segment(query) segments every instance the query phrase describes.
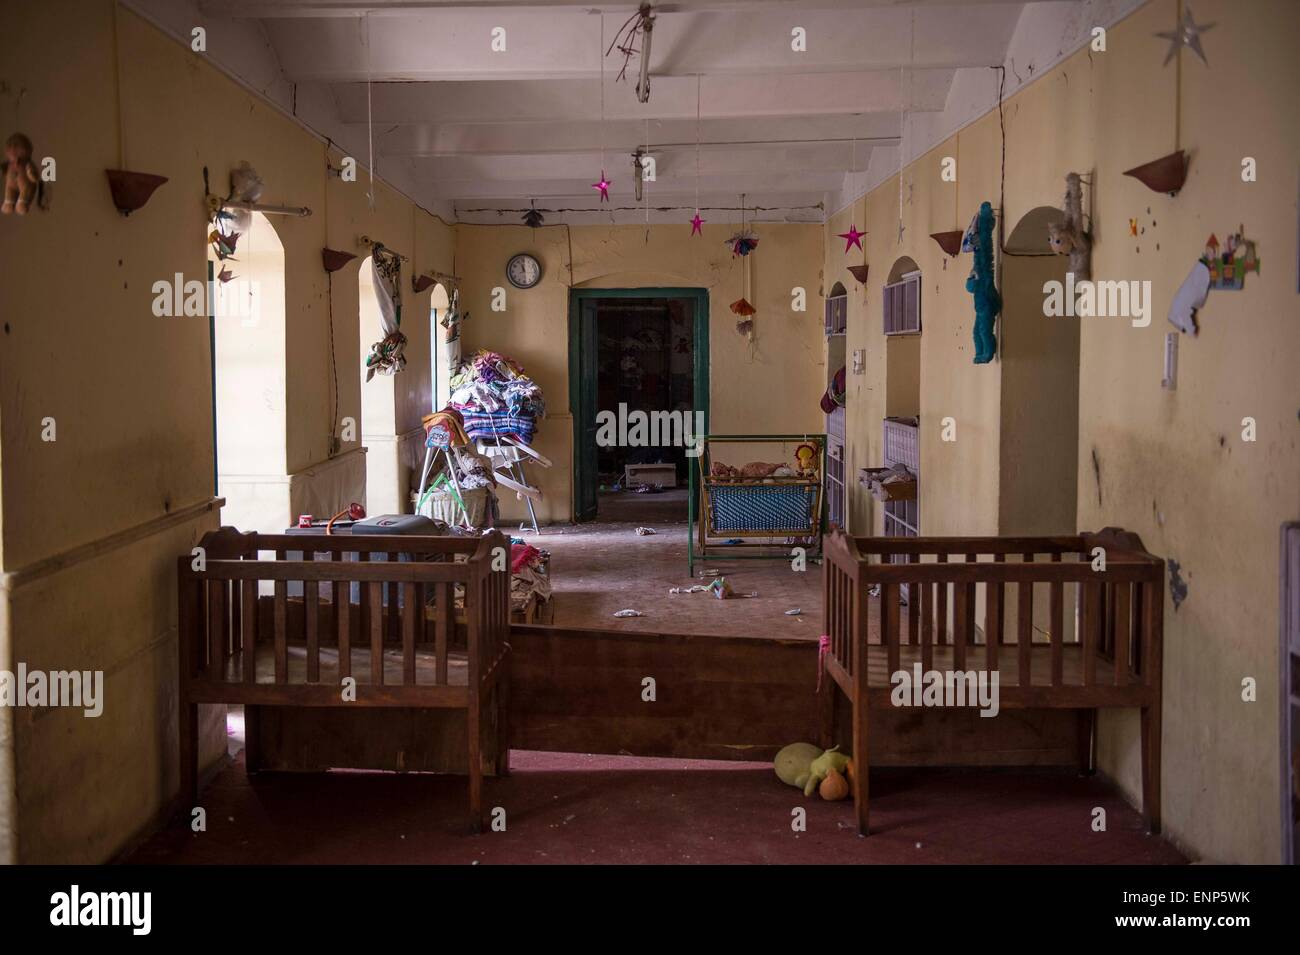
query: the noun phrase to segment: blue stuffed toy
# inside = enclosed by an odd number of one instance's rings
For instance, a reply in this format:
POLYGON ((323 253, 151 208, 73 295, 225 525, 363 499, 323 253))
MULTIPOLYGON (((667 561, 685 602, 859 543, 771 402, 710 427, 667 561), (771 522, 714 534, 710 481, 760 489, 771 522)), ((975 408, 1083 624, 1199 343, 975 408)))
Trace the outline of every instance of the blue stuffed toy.
POLYGON ((996 338, 994 332, 994 321, 1001 308, 1000 296, 994 284, 993 243, 992 234, 994 217, 990 203, 986 201, 981 204, 979 211, 968 232, 966 243, 974 254, 974 262, 972 271, 966 282, 966 289, 973 294, 976 314, 973 330, 975 349, 974 364, 990 363, 996 353, 996 338))

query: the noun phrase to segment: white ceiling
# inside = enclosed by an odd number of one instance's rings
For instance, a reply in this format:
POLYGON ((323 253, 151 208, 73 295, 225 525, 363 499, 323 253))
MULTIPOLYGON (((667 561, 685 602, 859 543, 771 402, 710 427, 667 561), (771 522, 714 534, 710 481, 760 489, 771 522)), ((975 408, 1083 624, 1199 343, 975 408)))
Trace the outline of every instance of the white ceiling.
MULTIPOLYGON (((213 57, 231 71, 355 153, 363 167, 373 147, 375 171, 428 207, 467 221, 500 221, 529 206, 593 211, 547 215, 548 221, 642 221, 648 203, 654 221, 684 221, 697 204, 723 219, 740 201, 767 208, 760 218, 820 221, 874 166, 896 168, 903 128, 933 131, 971 117, 951 117, 954 84, 978 76, 982 108, 1015 39, 1037 44, 1040 63, 1059 57, 1094 23, 1136 5, 1139 0, 1056 0, 1026 3, 995 0, 681 0, 654 3, 650 102, 641 105, 635 94, 640 55, 632 57, 626 80, 616 80, 624 55, 600 56, 637 4, 564 0, 192 0, 181 5, 208 26, 213 57), (657 167, 641 206, 634 200, 633 151, 647 145, 657 167), (593 187, 603 167, 614 185, 603 208, 593 187), (792 31, 800 26, 807 36, 807 52, 792 50, 792 31), (493 30, 505 29, 505 52, 492 50, 493 30)), ((133 5, 182 36, 186 17, 160 0, 138 0, 133 5)))

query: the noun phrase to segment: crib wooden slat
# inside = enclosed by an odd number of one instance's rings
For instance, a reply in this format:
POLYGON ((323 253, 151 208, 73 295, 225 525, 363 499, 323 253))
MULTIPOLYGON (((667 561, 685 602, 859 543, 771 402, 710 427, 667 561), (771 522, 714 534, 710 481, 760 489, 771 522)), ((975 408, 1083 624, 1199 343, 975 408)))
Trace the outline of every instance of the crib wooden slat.
POLYGON ((1128 675, 1130 652, 1131 624, 1130 607, 1131 587, 1126 583, 1119 583, 1114 587, 1114 681, 1116 686, 1125 686, 1129 683, 1128 675))
POLYGON ((1034 584, 1028 580, 1016 583, 1018 604, 1017 609, 1017 646, 1019 686, 1024 687, 1032 686, 1032 631, 1034 584))
POLYGON ((370 620, 370 636, 371 682, 376 685, 382 685, 384 681, 383 650, 383 625, 382 584, 377 581, 369 581, 365 587, 371 607, 370 620))
MULTIPOLYGON (((992 585, 996 592, 996 599, 999 610, 999 626, 997 630, 997 642, 1005 645, 1005 615, 1006 599, 1005 584, 1000 581, 992 585)), ((993 558, 995 563, 1005 563, 1006 555, 1002 553, 996 553, 993 558)))
POLYGON ((929 672, 933 667, 934 622, 933 587, 929 582, 917 585, 920 592, 921 608, 921 655, 923 672, 929 672))
MULTIPOLYGON (((397 594, 401 588, 397 582, 384 582, 385 604, 384 608, 385 622, 385 630, 388 642, 392 644, 400 643, 399 599, 397 594)), ((389 562, 397 562, 399 555, 394 553, 384 553, 384 559, 389 562)))
POLYGON ((306 680, 310 683, 318 683, 320 679, 319 611, 319 581, 304 581, 304 611, 306 638, 306 680))
POLYGON ((1146 686, 1153 686, 1160 692, 1160 677, 1162 666, 1162 649, 1161 639, 1163 624, 1164 597, 1163 580, 1158 574, 1153 581, 1143 584, 1143 614, 1141 628, 1141 637, 1142 647, 1141 654, 1143 682, 1146 686))
POLYGON ((412 583, 404 583, 402 587, 402 606, 401 620, 403 655, 403 677, 406 685, 416 685, 416 620, 420 610, 416 597, 416 586, 412 583))
POLYGON ((985 665, 988 672, 999 670, 999 648, 1003 641, 1002 605, 1004 589, 1004 584, 986 584, 985 653, 985 665))
POLYGON ((288 581, 276 581, 274 585, 274 606, 273 610, 274 630, 274 679, 277 684, 287 683, 287 637, 286 630, 288 581))
POLYGON ((209 673, 216 679, 222 679, 225 655, 225 632, 226 610, 225 601, 227 582, 223 580, 209 580, 207 588, 208 592, 208 643, 209 673))
POLYGON ((452 585, 447 582, 439 582, 435 585, 435 682, 440 685, 445 685, 448 680, 448 657, 449 635, 452 623, 452 585))
POLYGON ((954 588, 954 613, 953 664, 955 669, 961 670, 965 668, 966 654, 968 635, 966 630, 968 594, 968 589, 963 584, 956 584, 954 588))
POLYGON ((350 610, 351 604, 350 581, 336 581, 334 585, 334 611, 336 618, 336 629, 338 652, 338 671, 340 680, 352 676, 351 657, 351 625, 350 610))
MULTIPOLYGON (((937 643, 942 646, 948 643, 948 583, 940 580, 937 584, 937 598, 936 605, 937 643)), ((941 564, 948 562, 946 552, 937 554, 937 562, 941 564)))
MULTIPOLYGON (((976 622, 977 585, 974 581, 964 585, 966 590, 966 614, 965 629, 967 645, 973 650, 977 644, 976 622)), ((978 554, 969 552, 965 554, 965 563, 977 563, 978 554)))
MULTIPOLYGON (((1064 584, 1059 582, 1049 584, 1050 643, 1051 663, 1051 677, 1053 686, 1062 686, 1064 678, 1064 584)), ((1051 558, 1053 562, 1060 563, 1062 559, 1060 553, 1054 553, 1051 558)))
POLYGON ((257 580, 241 580, 241 625, 240 623, 243 679, 248 683, 254 683, 256 679, 256 642, 257 620, 257 580))
MULTIPOLYGON (((918 590, 922 588, 920 584, 910 582, 907 587, 908 601, 908 638, 907 642, 909 646, 915 646, 918 642, 919 598, 918 590)), ((907 556, 909 564, 917 564, 920 560, 920 554, 912 554, 907 556)))
POLYGON ((1101 584, 1095 581, 1087 581, 1082 584, 1084 596, 1081 617, 1082 631, 1082 686, 1094 686, 1096 681, 1096 659, 1099 631, 1102 623, 1101 614, 1101 584))
MULTIPOLYGON (((363 641, 370 631, 372 611, 371 598, 372 591, 368 583, 361 583, 359 587, 359 628, 360 636, 363 641)), ((367 551, 361 551, 356 555, 359 563, 369 563, 371 554, 367 551)))
POLYGON ((883 584, 882 596, 881 637, 887 648, 887 657, 888 673, 892 675, 901 668, 900 653, 899 610, 900 585, 893 583, 883 584))

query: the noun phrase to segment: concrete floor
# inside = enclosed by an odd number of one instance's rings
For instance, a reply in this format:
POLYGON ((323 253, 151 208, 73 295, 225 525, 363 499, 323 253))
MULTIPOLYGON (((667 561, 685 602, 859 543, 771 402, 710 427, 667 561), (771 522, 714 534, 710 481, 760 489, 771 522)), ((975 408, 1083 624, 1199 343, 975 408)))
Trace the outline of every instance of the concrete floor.
MULTIPOLYGON (((1179 863, 1187 861, 1164 840, 1144 834, 1139 815, 1101 778, 1033 771, 872 770, 872 837, 857 837, 851 802, 827 803, 779 783, 768 764, 525 752, 512 753, 512 776, 485 782, 485 804, 506 810, 507 831, 474 836, 467 831, 466 780, 453 776, 335 771, 322 774, 244 774, 239 721, 231 720, 233 761, 202 791, 209 829, 199 834, 178 822, 157 834, 125 860, 132 863, 1050 863, 1179 863), (807 811, 807 831, 791 831, 791 811, 800 806, 807 811), (1106 808, 1107 832, 1092 832, 1093 809, 1106 808)), ((668 595, 672 586, 688 586, 683 502, 664 495, 626 496, 602 509, 619 521, 545 528, 528 540, 551 551, 555 625, 815 638, 820 634, 820 567, 796 574, 787 561, 708 561, 707 569, 723 572, 739 592, 757 591, 757 598, 719 601, 708 594, 668 595), (646 616, 622 620, 611 615, 627 606, 646 616), (637 525, 653 526, 657 534, 636 536, 637 525), (783 612, 797 606, 804 614, 792 617, 783 612)))
POLYGON ((540 534, 522 535, 531 543, 552 553, 551 576, 554 593, 554 625, 649 631, 669 631, 748 636, 754 635, 817 639, 821 632, 821 565, 810 561, 806 572, 793 572, 789 560, 712 559, 696 564, 696 580, 687 576, 687 535, 685 490, 655 495, 602 495, 598 510, 606 519, 589 524, 542 527, 540 534), (708 582, 714 578, 704 570, 718 570, 738 593, 757 592, 758 597, 720 600, 707 593, 669 595, 669 588, 708 582), (645 615, 637 618, 617 618, 612 615, 622 609, 636 609, 645 615), (635 531, 639 525, 656 529, 654 535, 638 536, 635 531), (799 616, 787 616, 785 610, 802 609, 799 616))
POLYGON ((350 863, 528 864, 533 863, 769 863, 848 864, 909 863, 1175 864, 1187 861, 1164 840, 1144 834, 1138 814, 1096 777, 1026 772, 872 771, 872 836, 857 837, 851 801, 829 803, 779 783, 768 764, 515 752, 511 777, 485 781, 485 805, 505 809, 506 831, 472 835, 467 831, 466 786, 463 777, 347 772, 245 775, 241 759, 218 774, 200 796, 208 818, 207 832, 195 833, 179 821, 156 835, 125 860, 131 864, 350 863), (1092 832, 1093 808, 1107 809, 1107 831, 1092 832), (806 832, 791 830, 792 809, 806 809, 806 832))

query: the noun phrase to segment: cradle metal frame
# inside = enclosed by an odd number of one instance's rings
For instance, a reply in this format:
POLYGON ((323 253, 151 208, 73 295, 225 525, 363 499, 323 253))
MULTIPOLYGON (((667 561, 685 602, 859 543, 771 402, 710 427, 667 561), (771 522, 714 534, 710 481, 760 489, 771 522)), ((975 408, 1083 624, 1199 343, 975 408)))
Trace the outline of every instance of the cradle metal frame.
POLYGON ((724 434, 702 436, 700 453, 688 469, 688 574, 694 578, 694 562, 709 559, 749 559, 788 560, 790 555, 782 543, 789 538, 810 538, 809 557, 820 562, 826 517, 825 477, 826 473, 827 436, 823 433, 732 435, 724 434), (713 525, 710 490, 718 486, 733 488, 815 487, 812 521, 806 526, 776 529, 754 528, 718 532, 713 525), (816 478, 746 479, 719 481, 710 477, 710 446, 714 444, 775 443, 787 444, 794 442, 809 442, 818 445, 820 451, 819 470, 816 478), (719 545, 719 539, 749 538, 737 544, 719 545), (760 549, 765 553, 744 552, 760 549))

